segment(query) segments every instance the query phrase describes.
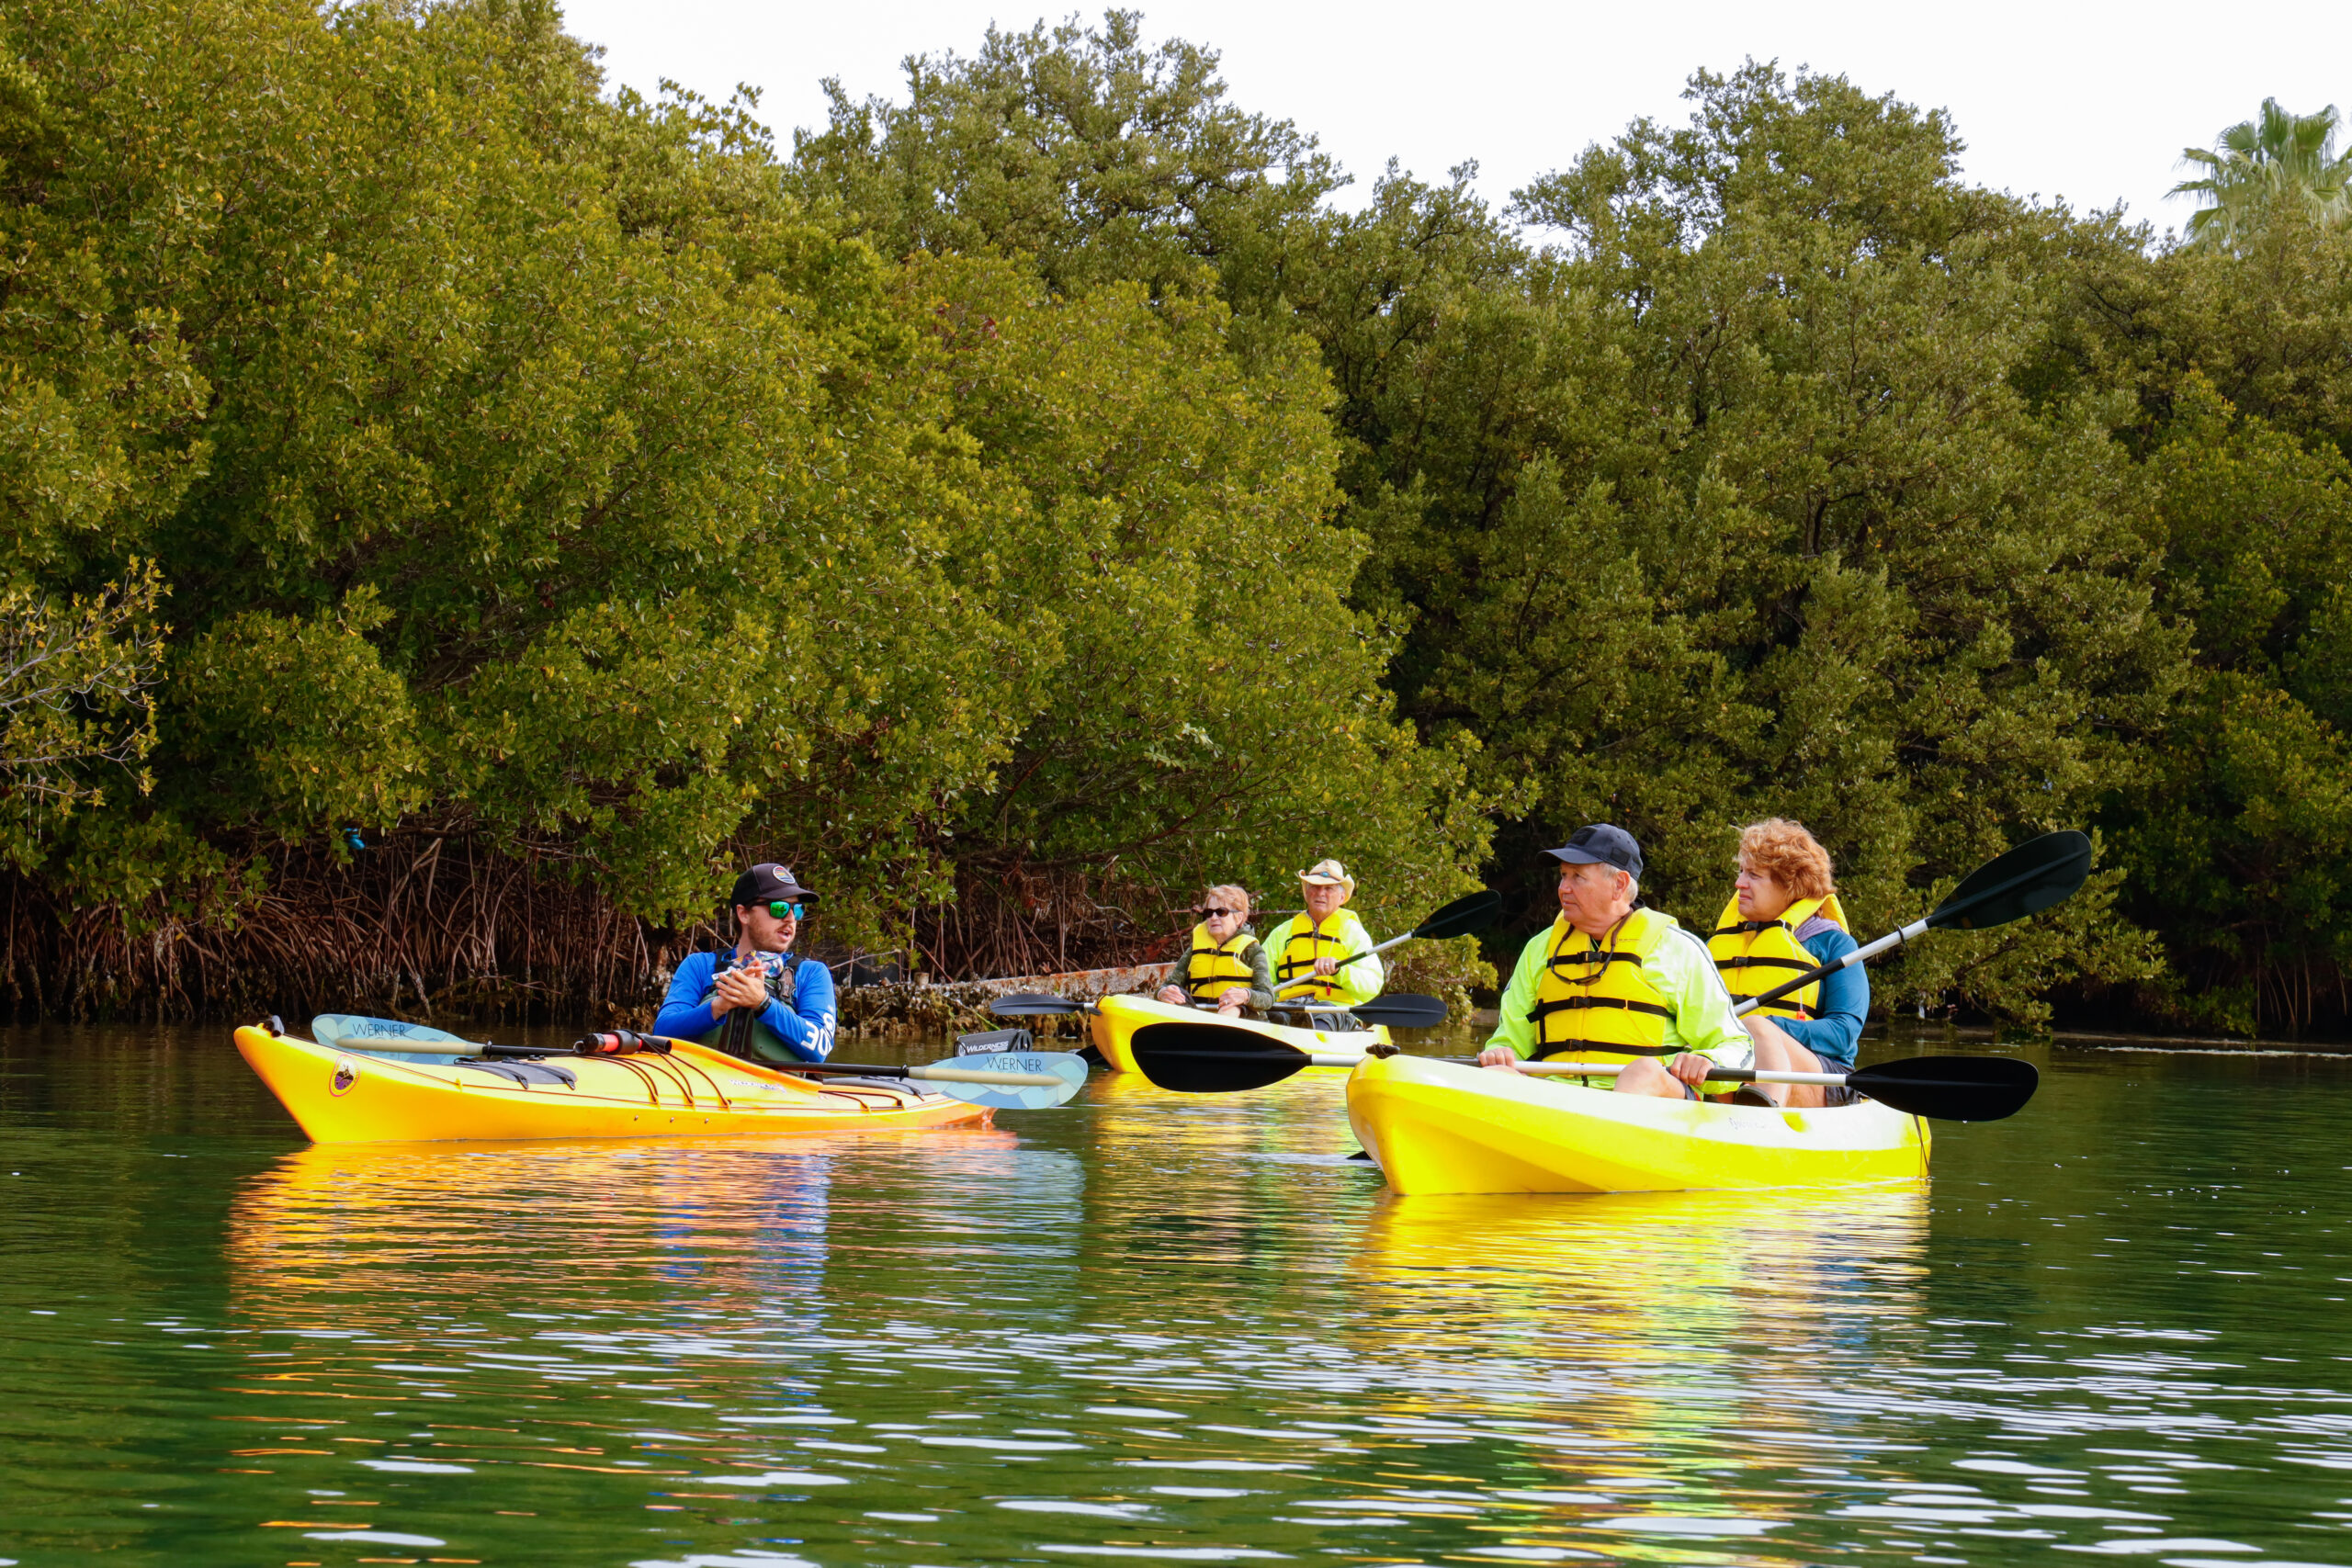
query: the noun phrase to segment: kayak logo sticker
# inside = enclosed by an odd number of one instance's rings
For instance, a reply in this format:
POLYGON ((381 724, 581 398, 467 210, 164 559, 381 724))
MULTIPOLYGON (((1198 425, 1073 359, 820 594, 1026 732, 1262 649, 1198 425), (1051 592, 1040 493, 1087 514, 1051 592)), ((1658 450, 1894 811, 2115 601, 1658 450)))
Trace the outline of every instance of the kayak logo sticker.
POLYGON ((346 1093, 357 1080, 359 1075, 357 1063, 348 1056, 338 1059, 335 1071, 331 1083, 331 1094, 339 1097, 346 1093))

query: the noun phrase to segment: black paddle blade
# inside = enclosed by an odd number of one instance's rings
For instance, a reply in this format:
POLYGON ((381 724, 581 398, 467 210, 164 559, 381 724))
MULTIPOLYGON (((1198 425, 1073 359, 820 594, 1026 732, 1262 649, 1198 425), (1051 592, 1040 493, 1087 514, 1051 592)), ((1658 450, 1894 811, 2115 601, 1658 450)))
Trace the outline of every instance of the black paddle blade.
POLYGON ((1449 1011, 1441 998, 1410 993, 1383 995, 1363 1004, 1314 1002, 1302 998, 1281 1001, 1268 1010, 1276 1014, 1299 1015, 1309 1011, 1325 1012, 1343 1010, 1363 1024, 1409 1028, 1432 1028, 1443 1022, 1449 1011))
POLYGON ((1033 993, 1020 993, 1004 996, 992 1001, 989 1010, 994 1015, 1007 1017, 1047 1016, 1079 1014, 1088 1010, 1085 1005, 1055 996, 1033 993))
POLYGON ((1501 904, 1500 895, 1490 890, 1481 890, 1448 903, 1412 930, 1411 936, 1422 940, 1444 940, 1483 930, 1492 924, 1501 904))
POLYGON ((2090 867, 2093 848, 2088 836, 2077 830, 2065 830, 2041 836, 2008 852, 1973 872, 1927 918, 1930 928, 1984 929, 2007 923, 2062 903, 2082 886, 2090 867))
POLYGON ((1861 1069, 1848 1076, 1847 1086, 1902 1112, 1934 1119, 1964 1122, 2004 1120, 2023 1108, 2036 1091, 2040 1076, 2031 1063, 2009 1057, 1937 1055, 1903 1059, 1861 1069))
POLYGON ((1258 1089, 1283 1080, 1310 1065, 1308 1055, 1279 1042, 1244 1031, 1204 1024, 1164 1022, 1143 1025, 1135 1032, 1131 1043, 1137 1067, 1155 1086, 1187 1093, 1227 1093, 1258 1089))
POLYGON ((1365 1023, 1410 1028, 1434 1028, 1445 1021, 1449 1010, 1441 998, 1418 994, 1401 993, 1378 997, 1368 1002, 1350 1007, 1347 1010, 1365 1023))

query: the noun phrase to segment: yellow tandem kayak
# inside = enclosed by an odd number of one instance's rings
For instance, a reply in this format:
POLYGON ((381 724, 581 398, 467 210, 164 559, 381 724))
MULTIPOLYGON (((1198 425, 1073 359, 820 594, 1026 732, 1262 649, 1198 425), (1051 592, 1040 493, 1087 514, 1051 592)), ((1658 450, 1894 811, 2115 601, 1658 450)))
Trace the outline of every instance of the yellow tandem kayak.
POLYGON ((1355 1134, 1400 1194, 1536 1192, 1611 1192, 1816 1186, 1918 1179, 1927 1174, 1930 1138, 1923 1120, 1870 1100, 1839 1108, 1794 1111, 1625 1095, 1446 1062, 1400 1055, 1363 1060, 1347 1082, 1347 1112, 1355 1134))
POLYGON ((311 1140, 320 1144, 412 1141, 618 1138, 899 1131, 989 1123, 991 1110, 880 1080, 813 1080, 752 1064, 699 1045, 678 1043, 669 1055, 472 1062, 401 1060, 336 1048, 246 1025, 234 1032, 236 1047, 311 1140))
POLYGON ((1132 1041, 1136 1030, 1153 1023, 1170 1022, 1231 1029, 1246 1049, 1250 1041, 1269 1039, 1308 1053, 1344 1055, 1359 1060, 1370 1046, 1389 1042, 1386 1027, 1323 1031, 1266 1022, 1246 1018, 1227 1018, 1212 1011, 1181 1004, 1168 1004, 1147 996, 1104 996, 1091 1021, 1091 1042, 1114 1072, 1137 1073, 1132 1041))

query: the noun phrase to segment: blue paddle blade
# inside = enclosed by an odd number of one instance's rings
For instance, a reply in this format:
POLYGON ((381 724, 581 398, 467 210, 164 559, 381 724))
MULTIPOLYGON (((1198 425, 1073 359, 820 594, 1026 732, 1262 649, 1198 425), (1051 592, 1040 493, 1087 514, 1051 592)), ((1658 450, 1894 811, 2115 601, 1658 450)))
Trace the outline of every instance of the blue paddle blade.
POLYGON ((922 1075, 916 1079, 926 1090, 974 1104, 1006 1110, 1043 1110, 1064 1104, 1076 1094, 1087 1079, 1087 1064, 1076 1054, 1023 1052, 991 1055, 963 1055, 912 1070, 922 1075), (963 1083, 929 1076, 932 1070, 954 1071, 973 1069, 998 1072, 1052 1075, 1062 1081, 1055 1087, 963 1083))
POLYGON ((317 1015, 312 1021, 312 1039, 322 1046, 418 1065, 448 1065, 478 1052, 479 1046, 447 1032, 404 1021, 356 1015, 317 1015), (411 1040, 423 1043, 447 1042, 458 1048, 447 1055, 375 1052, 345 1042, 372 1040, 411 1040))

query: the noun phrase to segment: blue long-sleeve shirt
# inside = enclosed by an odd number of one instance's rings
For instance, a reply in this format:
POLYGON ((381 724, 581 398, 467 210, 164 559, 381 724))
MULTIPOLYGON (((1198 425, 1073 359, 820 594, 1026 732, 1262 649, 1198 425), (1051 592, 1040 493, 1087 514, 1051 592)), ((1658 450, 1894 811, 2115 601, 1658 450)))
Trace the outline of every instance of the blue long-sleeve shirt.
MULTIPOLYGON (((1773 1020, 1792 1040, 1811 1050, 1831 1070, 1851 1070, 1870 1003, 1870 988, 1864 964, 1854 964, 1822 980, 1813 1019, 1780 1018, 1773 1020)), ((1849 933, 1825 919, 1808 920, 1798 935, 1799 943, 1821 964, 1835 962, 1860 945, 1849 933)))
MULTIPOLYGON (((796 966, 793 1006, 772 998, 758 1016, 752 1048, 776 1060, 824 1061, 834 1045, 837 1004, 830 970, 822 962, 804 960, 796 966)), ((655 1026, 657 1034, 699 1040, 718 1027, 727 1015, 715 1016, 707 999, 722 967, 734 967, 732 953, 698 953, 685 957, 675 971, 655 1026)))

